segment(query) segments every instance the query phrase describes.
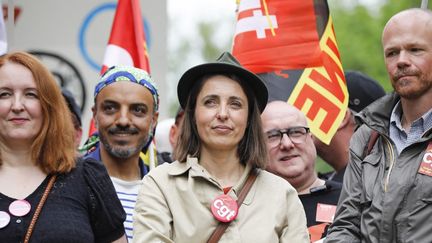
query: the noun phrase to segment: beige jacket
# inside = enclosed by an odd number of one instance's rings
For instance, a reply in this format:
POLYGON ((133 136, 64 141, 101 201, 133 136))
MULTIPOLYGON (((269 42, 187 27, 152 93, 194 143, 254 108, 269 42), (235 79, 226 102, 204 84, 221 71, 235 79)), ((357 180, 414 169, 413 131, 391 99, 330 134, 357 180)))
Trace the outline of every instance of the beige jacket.
MULTIPOLYGON (((161 242, 194 243, 206 242, 218 224, 211 212, 210 205, 217 196, 223 194, 223 189, 198 162, 196 158, 189 158, 186 163, 173 162, 172 164, 163 164, 152 170, 143 179, 144 183, 139 193, 134 216, 134 242, 161 242)), ((241 206, 237 217, 230 225, 220 240, 219 243, 228 242, 232 243, 241 242, 267 243, 278 242, 291 242, 296 243, 309 242, 305 213, 296 191, 290 184, 281 178, 260 169, 258 176, 241 206)), ((245 181, 251 168, 248 166, 237 185, 227 194, 237 201, 237 193, 245 181)))

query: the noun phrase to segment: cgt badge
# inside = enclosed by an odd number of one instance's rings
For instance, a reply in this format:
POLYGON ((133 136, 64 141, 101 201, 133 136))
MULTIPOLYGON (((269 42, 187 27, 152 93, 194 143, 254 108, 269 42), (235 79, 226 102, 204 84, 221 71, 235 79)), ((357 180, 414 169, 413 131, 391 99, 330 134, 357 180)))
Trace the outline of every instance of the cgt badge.
POLYGON ((229 222, 233 221, 237 216, 238 212, 238 206, 236 201, 229 196, 225 194, 219 196, 212 202, 211 209, 213 215, 218 221, 226 223, 229 222))

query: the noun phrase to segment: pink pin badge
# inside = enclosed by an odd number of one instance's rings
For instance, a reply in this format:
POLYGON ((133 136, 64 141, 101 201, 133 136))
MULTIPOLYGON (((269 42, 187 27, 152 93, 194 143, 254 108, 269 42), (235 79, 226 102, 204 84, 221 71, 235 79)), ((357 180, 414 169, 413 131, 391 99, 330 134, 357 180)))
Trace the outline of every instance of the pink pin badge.
POLYGON ((10 204, 9 208, 9 212, 13 215, 19 217, 26 215, 30 212, 31 208, 31 206, 29 202, 25 200, 16 200, 10 204))
POLYGON ((0 211, 0 229, 5 227, 9 224, 10 220, 10 216, 7 212, 3 211, 0 211))
POLYGON ((236 201, 229 196, 225 194, 218 196, 213 202, 211 206, 211 210, 213 215, 218 221, 223 222, 230 222, 234 220, 237 216, 238 212, 238 206, 236 201))

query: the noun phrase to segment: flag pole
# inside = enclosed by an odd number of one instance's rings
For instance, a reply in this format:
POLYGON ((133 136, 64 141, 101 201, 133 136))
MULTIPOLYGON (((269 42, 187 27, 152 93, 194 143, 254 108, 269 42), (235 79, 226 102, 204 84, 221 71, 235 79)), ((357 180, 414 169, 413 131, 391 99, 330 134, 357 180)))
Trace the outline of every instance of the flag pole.
POLYGON ((15 27, 14 23, 15 15, 14 8, 15 10, 15 4, 14 0, 8 0, 8 19, 6 25, 7 30, 7 34, 8 50, 11 50, 11 47, 13 47, 14 41, 15 27))
POLYGON ((423 9, 427 9, 428 7, 428 0, 422 0, 421 4, 421 8, 423 9))

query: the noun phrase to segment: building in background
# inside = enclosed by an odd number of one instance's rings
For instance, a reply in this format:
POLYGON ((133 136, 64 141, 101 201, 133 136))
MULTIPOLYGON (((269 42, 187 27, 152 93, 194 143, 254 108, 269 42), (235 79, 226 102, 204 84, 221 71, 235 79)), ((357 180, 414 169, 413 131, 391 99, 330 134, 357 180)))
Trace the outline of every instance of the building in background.
MULTIPOLYGON (((72 1, 44 0, 38 1, 23 0, 19 1, 3 1, 4 12, 11 13, 6 7, 12 3, 16 16, 14 26, 11 22, 6 21, 8 37, 8 50, 19 50, 28 51, 38 56, 50 68, 60 85, 70 90, 74 95, 83 112, 83 130, 87 131, 91 115, 90 108, 93 102, 92 100, 94 87, 98 79, 113 20, 116 5, 116 1, 99 0, 85 1, 72 1)), ((167 67, 167 0, 152 1, 148 0, 140 0, 141 8, 148 45, 152 75, 157 82, 160 90, 164 90, 168 86, 166 81, 167 67)), ((162 92, 160 103, 160 117, 168 117, 168 97, 164 97, 162 92)))

